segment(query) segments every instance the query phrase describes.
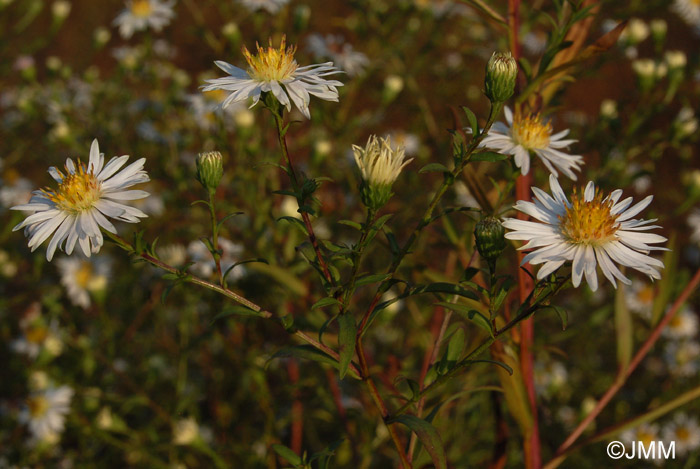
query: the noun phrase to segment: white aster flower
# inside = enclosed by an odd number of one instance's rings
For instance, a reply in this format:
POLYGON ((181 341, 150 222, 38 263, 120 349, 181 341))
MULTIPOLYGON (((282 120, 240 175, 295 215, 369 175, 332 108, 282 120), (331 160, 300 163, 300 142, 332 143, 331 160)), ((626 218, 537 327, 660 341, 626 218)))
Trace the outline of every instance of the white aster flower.
POLYGON ((262 92, 271 92, 280 103, 290 112, 292 102, 306 118, 310 118, 309 106, 310 94, 328 101, 338 101, 337 87, 344 85, 336 80, 327 80, 323 77, 341 72, 330 62, 299 67, 294 57, 296 46, 286 47, 286 38, 283 37, 279 49, 272 47, 272 42, 266 50, 257 44, 257 55, 253 56, 244 46, 243 53, 249 66, 248 72, 223 61, 215 61, 216 65, 230 76, 205 81, 210 84, 201 87, 202 91, 223 90, 231 92, 222 104, 223 109, 231 104, 253 98, 252 108, 259 101, 262 92))
POLYGON ((105 288, 111 269, 111 260, 106 257, 91 258, 71 257, 68 257, 57 260, 57 264, 61 277, 61 282, 67 290, 68 296, 72 303, 85 309, 91 305, 90 292, 100 291, 105 288))
POLYGON ((568 379, 568 373, 564 364, 558 361, 550 360, 543 362, 539 360, 535 362, 534 374, 535 388, 538 395, 548 398, 555 393, 565 385, 568 379))
POLYGON ((42 441, 56 441, 64 429, 65 417, 70 412, 70 403, 73 396, 74 392, 69 386, 62 386, 57 388, 51 387, 42 392, 32 394, 27 401, 27 409, 20 413, 19 418, 21 422, 27 424, 34 440, 37 442, 42 441))
POLYGON ((700 4, 695 0, 674 0, 671 9, 677 14, 688 24, 692 26, 700 26, 700 4))
POLYGON ((28 179, 21 177, 17 171, 13 168, 9 168, 4 173, 0 179, 0 206, 6 208, 27 202, 30 198, 33 185, 28 179))
POLYGON ((164 2, 160 0, 127 0, 126 7, 113 21, 113 25, 119 27, 119 31, 121 36, 126 39, 130 38, 134 32, 144 30, 150 27, 157 32, 161 31, 164 27, 168 25, 175 15, 173 8, 175 4, 174 0, 164 2))
POLYGON ((361 52, 355 50, 351 44, 345 41, 343 37, 339 35, 329 35, 323 36, 316 33, 311 35, 307 39, 307 47, 309 51, 313 53, 316 59, 326 58, 331 60, 350 76, 356 76, 362 74, 369 63, 368 57, 361 52))
POLYGON ((506 105, 504 112, 508 126, 500 122, 495 123, 479 146, 493 149, 505 154, 514 155, 515 164, 525 176, 530 171, 530 152, 534 152, 538 156, 553 175, 558 176, 557 170, 561 171, 571 179, 576 180, 576 176, 573 170, 580 170, 579 166, 584 162, 581 155, 570 155, 558 150, 569 146, 577 140, 563 138, 570 133, 568 129, 552 135, 552 127, 550 123, 545 123, 539 114, 524 116, 513 115, 512 111, 506 105))
POLYGON ((670 444, 671 442, 675 442, 675 448, 679 456, 689 453, 700 447, 700 426, 696 418, 692 418, 683 413, 675 414, 673 421, 663 428, 663 437, 666 444, 670 444))
POLYGON ((697 374, 700 363, 700 343, 690 340, 685 340, 678 342, 674 341, 667 344, 664 350, 664 357, 670 371, 673 376, 688 377, 693 377, 697 374))
POLYGON ((69 157, 65 165, 65 174, 53 166, 47 171, 59 184, 57 189, 46 189, 34 191, 29 203, 12 207, 11 209, 32 212, 25 220, 13 228, 13 232, 24 227, 29 240, 29 247, 33 251, 53 234, 47 250, 47 260, 51 261, 56 249, 65 243, 65 252, 70 255, 77 242, 87 257, 99 251, 103 243, 101 228, 116 234, 116 229, 106 217, 131 223, 135 223, 147 215, 140 210, 116 201, 141 199, 149 195, 146 191, 125 189, 139 183, 146 182, 150 179, 143 169, 145 158, 140 159, 120 171, 128 159, 128 155, 113 158, 104 166, 104 154, 100 153, 96 138, 92 143, 87 166, 79 160, 76 165, 69 157))
POLYGON ((290 1, 288 0, 238 0, 242 5, 250 11, 256 11, 264 9, 271 14, 275 14, 290 1))
POLYGON ((653 196, 649 196, 632 207, 632 197, 619 201, 623 191, 618 189, 605 198, 595 187, 593 181, 589 182, 583 192, 574 191, 569 202, 554 175, 550 175, 550 187, 554 197, 533 186, 534 202, 519 200, 514 208, 540 221, 536 222, 507 218, 502 225, 510 230, 504 237, 511 239, 529 241, 519 249, 536 249, 525 256, 522 263, 544 264, 537 276, 540 280, 555 271, 567 261, 572 261, 572 278, 574 287, 578 287, 584 275, 591 289, 595 291, 599 285, 595 266, 599 266, 606 278, 616 287, 616 278, 627 284, 631 283, 614 264, 619 264, 639 271, 654 279, 661 278, 657 269, 663 268, 662 262, 647 255, 650 251, 665 249, 648 245, 667 241, 664 237, 651 233, 640 233, 659 226, 649 224, 657 220, 631 219, 651 203, 653 196))
POLYGON ((662 335, 670 339, 688 339, 694 337, 698 331, 698 316, 696 312, 686 307, 676 313, 675 315, 663 330, 662 335))

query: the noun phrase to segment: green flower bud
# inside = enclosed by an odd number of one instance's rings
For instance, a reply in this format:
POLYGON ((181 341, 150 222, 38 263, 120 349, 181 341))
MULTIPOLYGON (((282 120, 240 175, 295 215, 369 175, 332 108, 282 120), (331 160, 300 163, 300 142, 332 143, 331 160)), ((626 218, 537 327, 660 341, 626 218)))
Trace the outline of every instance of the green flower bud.
POLYGON ((489 60, 486 67, 485 84, 485 93, 491 102, 496 103, 502 103, 506 101, 513 95, 515 88, 515 84, 518 71, 518 67, 516 62, 510 52, 503 53, 495 52, 489 60))
POLYGON ((493 270, 497 259, 506 246, 506 241, 504 236, 505 230, 500 221, 494 217, 489 216, 483 218, 476 224, 474 232, 476 246, 479 253, 488 263, 490 268, 493 270))
POLYGON ((222 154, 217 151, 200 153, 196 159, 196 168, 197 172, 196 177, 199 182, 210 192, 214 192, 218 186, 223 174, 222 154))

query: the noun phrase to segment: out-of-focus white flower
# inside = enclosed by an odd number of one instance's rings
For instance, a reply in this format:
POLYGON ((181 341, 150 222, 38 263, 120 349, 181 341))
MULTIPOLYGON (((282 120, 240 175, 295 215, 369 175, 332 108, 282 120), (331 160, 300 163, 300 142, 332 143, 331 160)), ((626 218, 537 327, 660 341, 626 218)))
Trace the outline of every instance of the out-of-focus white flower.
POLYGON ((65 252, 70 255, 77 243, 87 257, 99 251, 103 243, 101 228, 116 234, 116 229, 106 217, 134 224, 147 215, 140 210, 116 201, 128 201, 147 197, 149 193, 139 190, 124 190, 134 185, 148 181, 149 177, 143 169, 145 158, 141 158, 124 169, 119 171, 129 158, 127 155, 113 158, 104 166, 104 154, 100 153, 96 138, 91 145, 89 160, 87 166, 79 160, 76 165, 69 157, 65 165, 65 173, 52 166, 48 172, 58 183, 58 188, 34 191, 29 203, 15 206, 10 209, 32 212, 25 220, 13 228, 13 232, 25 227, 25 234, 29 239, 29 246, 33 252, 47 239, 53 235, 47 250, 47 260, 51 261, 57 248, 62 248, 65 240, 65 252))
POLYGON ((662 332, 662 335, 670 339, 689 339, 697 335, 698 329, 698 316, 696 312, 686 307, 677 312, 662 332))
POLYGON ((543 31, 538 30, 529 32, 523 37, 522 42, 523 47, 528 54, 532 55, 537 56, 541 55, 545 51, 547 43, 547 34, 543 31))
POLYGON ((127 0, 125 9, 113 20, 113 25, 118 27, 121 36, 126 39, 130 38, 134 32, 143 30, 150 28, 157 32, 159 32, 172 21, 175 15, 173 8, 175 4, 174 0, 167 1, 155 0, 127 0))
POLYGON ((61 0, 56 0, 52 5, 52 13, 54 17, 60 20, 65 19, 69 14, 71 10, 71 4, 69 1, 61 0))
POLYGON ((679 112, 679 113, 675 119, 673 124, 676 134, 680 138, 684 138, 692 136, 697 132, 699 124, 698 125, 698 120, 695 116, 695 111, 691 108, 685 105, 679 112))
POLYGON ((49 323, 39 313, 27 317, 20 322, 20 328, 22 335, 18 338, 10 342, 10 347, 13 351, 27 356, 32 359, 36 359, 43 349, 51 356, 58 356, 62 352, 63 346, 63 342, 60 336, 60 332, 57 321, 54 320, 49 323))
POLYGON ((514 116, 511 110, 506 105, 504 112, 508 126, 500 122, 494 124, 488 134, 478 146, 493 149, 505 154, 513 155, 516 166, 520 168, 523 174, 528 174, 530 167, 530 152, 535 153, 553 175, 558 176, 557 170, 561 171, 571 179, 576 180, 577 176, 574 172, 583 162, 583 158, 579 155, 570 155, 558 150, 567 147, 577 140, 563 139, 570 133, 568 129, 552 135, 552 127, 550 123, 545 123, 540 115, 514 116))
POLYGON ((665 52, 664 56, 666 63, 670 69, 675 69, 684 68, 687 63, 687 58, 685 52, 678 50, 670 50, 665 52))
POLYGON ((96 417, 96 423, 97 427, 103 430, 109 430, 114 425, 114 421, 112 413, 110 407, 103 407, 99 412, 96 417))
POLYGON ((177 421, 173 429, 173 443, 177 445, 188 445, 196 441, 199 437, 199 427, 196 421, 193 417, 188 418, 177 421))
POLYGON ((618 117, 617 101, 610 99, 606 99, 601 102, 600 111, 601 116, 608 119, 614 119, 618 117))
POLYGON ((619 201, 623 190, 615 190, 605 198, 591 180, 583 192, 574 191, 569 202, 556 177, 550 174, 550 188, 554 197, 537 188, 533 188, 534 202, 518 200, 514 208, 540 221, 536 222, 508 218, 502 224, 511 231, 504 236, 509 239, 529 241, 519 249, 535 249, 524 257, 523 263, 544 264, 537 274, 538 279, 543 279, 568 261, 572 261, 572 278, 574 287, 578 287, 584 275, 592 291, 597 290, 598 284, 596 269, 598 265, 606 278, 616 287, 616 278, 629 285, 630 280, 625 277, 615 263, 640 271, 653 279, 661 278, 657 269, 663 268, 663 262, 647 255, 650 251, 665 249, 648 245, 667 241, 663 236, 643 231, 659 227, 651 224, 656 220, 632 219, 652 202, 653 196, 649 196, 632 207, 632 197, 619 201))
POLYGON ((275 14, 290 1, 288 0, 238 0, 244 7, 250 11, 266 10, 269 14, 275 14))
POLYGON ((416 156, 420 149, 420 140, 417 135, 400 130, 393 130, 387 135, 387 139, 391 141, 392 148, 396 149, 403 146, 404 151, 407 156, 416 156))
POLYGON ((72 303, 85 309, 89 308, 91 303, 90 292, 95 292, 104 290, 107 284, 111 271, 111 259, 104 256, 96 258, 87 258, 80 256, 62 258, 57 260, 57 264, 61 277, 61 282, 67 290, 68 296, 72 303))
POLYGON ((662 39, 666 35, 668 27, 667 22, 663 19, 657 18, 650 21, 649 24, 651 31, 652 35, 656 38, 662 39))
POLYGON ((700 344, 695 341, 689 340, 684 340, 679 342, 675 341, 668 342, 664 350, 664 357, 670 371, 673 376, 685 377, 696 376, 700 365, 700 344))
POLYGON ((679 457, 700 448, 700 427, 696 418, 693 418, 683 413, 679 413, 674 416, 674 419, 663 428, 663 439, 668 446, 675 441, 675 448, 679 457))
POLYGON ((633 279, 626 293, 625 298, 626 307, 631 311, 638 314, 644 318, 650 321, 654 302, 655 292, 654 288, 651 283, 643 281, 637 279, 633 279))
POLYGON ((13 261, 11 259, 8 253, 4 250, 0 250, 0 275, 7 278, 13 277, 17 272, 17 264, 13 261))
POLYGON ((31 197, 33 185, 29 180, 20 176, 19 172, 12 168, 8 168, 2 175, 0 182, 0 205, 6 209, 12 206, 27 203, 31 197))
POLYGON ((45 371, 38 370, 32 372, 29 377, 29 388, 33 391, 41 391, 45 390, 48 386, 50 382, 48 375, 45 371))
POLYGON ((249 66, 248 72, 223 61, 214 61, 220 69, 229 74, 227 77, 204 80, 209 84, 202 87, 202 91, 224 90, 231 92, 222 103, 223 108, 237 102, 253 100, 251 107, 257 104, 263 92, 271 92, 279 102, 290 112, 292 103, 306 118, 310 118, 309 103, 311 94, 327 101, 338 101, 338 87, 344 84, 336 80, 328 80, 323 77, 341 72, 330 62, 299 67, 294 57, 296 46, 286 47, 286 38, 283 37, 279 48, 273 48, 271 39, 267 49, 257 45, 257 53, 254 57, 244 46, 243 53, 249 66))
POLYGON ((651 442, 659 440, 659 426, 656 424, 645 423, 635 428, 629 429, 621 433, 619 437, 622 442, 628 445, 632 444, 636 444, 636 442, 642 442, 645 448, 648 448, 651 442))
POLYGON ((398 95, 402 91, 404 86, 404 82, 403 78, 397 75, 390 75, 385 78, 384 82, 384 86, 390 93, 394 95, 398 95))
POLYGON ((187 259, 187 251, 185 247, 181 244, 172 244, 164 246, 157 248, 157 253, 160 259, 164 262, 172 266, 181 266, 185 264, 187 259))
POLYGON ((32 394, 27 400, 27 408, 20 413, 19 419, 22 423, 27 424, 32 435, 34 442, 51 441, 57 441, 64 429, 66 416, 70 411, 70 403, 74 393, 72 389, 68 386, 61 386, 57 388, 51 387, 42 392, 32 394))
POLYGON ((568 381, 568 373, 564 364, 558 361, 549 360, 545 362, 539 361, 535 362, 534 377, 536 391, 540 396, 548 397, 560 389, 568 381))
POLYGON ((627 26, 620 35, 620 40, 635 45, 644 41, 649 36, 650 30, 648 25, 642 20, 638 18, 631 18, 627 26))
POLYGON ((695 0, 674 0, 671 9, 677 14, 688 24, 692 26, 700 26, 700 4, 695 0))
MULTIPOLYGON (((210 277, 216 270, 216 264, 211 254, 205 245, 200 241, 192 241, 188 246, 187 251, 189 258, 196 263, 190 267, 196 275, 206 278, 210 277)), ((218 237, 219 248, 222 252, 220 262, 223 273, 236 262, 241 261, 240 257, 244 249, 242 245, 234 243, 227 239, 218 237)), ((238 266, 230 271, 227 278, 231 281, 235 281, 243 276, 245 271, 244 266, 238 266)))
POLYGON ((351 44, 345 41, 343 37, 339 35, 328 35, 324 36, 314 33, 307 38, 307 48, 313 54, 315 59, 329 59, 350 76, 357 76, 363 73, 369 62, 368 57, 364 54, 355 50, 351 44))
POLYGON ((194 120, 201 129, 208 131, 215 130, 221 121, 226 125, 233 123, 239 124, 236 117, 239 113, 252 114, 250 110, 242 102, 238 102, 223 108, 221 105, 228 94, 223 90, 215 90, 210 92, 193 94, 186 97, 188 103, 194 120))
POLYGON ((690 236, 691 241, 696 243, 700 243, 700 209, 695 209, 688 215, 687 222, 690 227, 692 232, 690 236))

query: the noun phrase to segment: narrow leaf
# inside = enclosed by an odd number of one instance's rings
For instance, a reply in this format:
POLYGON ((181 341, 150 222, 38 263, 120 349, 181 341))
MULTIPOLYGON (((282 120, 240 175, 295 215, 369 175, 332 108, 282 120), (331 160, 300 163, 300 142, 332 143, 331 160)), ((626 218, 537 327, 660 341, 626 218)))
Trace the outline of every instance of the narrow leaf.
POLYGON ((300 456, 296 454, 293 450, 285 446, 277 444, 273 444, 272 448, 277 454, 283 458, 288 462, 293 465, 297 466, 301 465, 303 461, 300 456))
POLYGON ((504 160, 508 158, 508 155, 506 155, 494 152, 485 151, 485 152, 476 153, 471 156, 470 161, 480 161, 495 162, 504 160))
POLYGON ((424 420, 412 415, 404 415, 397 416, 393 421, 403 424, 416 433, 419 439, 431 457, 436 469, 447 469, 447 460, 441 439, 436 429, 429 423, 424 420))
POLYGON ((342 303, 336 299, 332 297, 326 297, 321 299, 312 305, 311 309, 313 310, 319 308, 320 308, 331 305, 342 305, 342 303))
POLYGON ((447 167, 442 164, 438 163, 430 163, 422 167, 419 171, 419 173, 434 172, 448 172, 446 173, 452 172, 447 167))
POLYGON ((338 335, 340 361, 339 362, 339 374, 340 380, 344 378, 347 372, 350 363, 354 354, 357 329, 354 317, 348 313, 338 316, 339 330, 339 337, 338 335))

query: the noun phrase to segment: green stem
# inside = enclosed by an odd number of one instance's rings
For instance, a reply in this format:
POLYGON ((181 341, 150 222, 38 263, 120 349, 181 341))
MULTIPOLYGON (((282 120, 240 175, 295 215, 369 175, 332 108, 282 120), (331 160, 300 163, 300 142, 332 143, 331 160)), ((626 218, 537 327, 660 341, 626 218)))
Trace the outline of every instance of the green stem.
POLYGON ((567 283, 569 279, 564 279, 559 281, 557 285, 551 291, 540 298, 535 295, 535 302, 526 308, 522 308, 518 315, 502 328, 497 330, 464 358, 445 374, 439 376, 428 386, 415 395, 412 400, 406 403, 395 412, 392 417, 402 414, 417 401, 443 383, 452 378, 464 368, 475 362, 475 359, 490 347, 498 338, 511 329, 523 320, 528 318, 548 300, 561 290, 567 283))
POLYGON ((354 292, 358 273, 359 273, 359 269, 367 242, 368 235, 377 212, 376 210, 368 209, 366 221, 361 235, 358 241, 356 251, 353 256, 353 266, 349 282, 343 298, 343 309, 347 309, 350 300, 354 292))
MULTIPOLYGON (((298 179, 291 160, 286 141, 286 133, 283 120, 281 113, 275 110, 271 109, 275 120, 279 143, 288 167, 288 173, 291 180, 293 189, 297 196, 298 207, 301 208, 304 202, 301 198, 299 183, 298 179)), ((310 241, 316 254, 316 257, 324 277, 328 284, 334 286, 335 282, 329 270, 326 262, 323 256, 312 226, 309 215, 306 211, 300 210, 301 215, 310 241)))
POLYGON ((358 328, 358 337, 363 335, 369 319, 381 296, 394 276, 398 268, 407 254, 409 253, 420 233, 431 221, 434 212, 441 199, 447 190, 454 182, 456 178, 464 169, 470 161, 470 157, 478 147, 479 144, 486 135, 500 113, 503 107, 503 103, 492 103, 490 110, 488 119, 486 124, 479 134, 474 136, 467 148, 464 155, 461 160, 452 171, 449 177, 445 177, 441 185, 436 192, 424 214, 387 271, 389 277, 380 284, 370 305, 363 317, 358 328))
POLYGON ((218 244, 218 224, 215 209, 214 201, 215 190, 209 190, 209 203, 212 231, 212 245, 213 249, 212 253, 215 263, 220 285, 225 286, 221 264, 221 255, 218 244))
MULTIPOLYGON (((132 245, 118 235, 103 230, 103 233, 111 239, 123 249, 142 260, 147 262, 165 271, 178 276, 185 282, 195 284, 216 292, 233 300, 256 312, 258 317, 265 319, 277 319, 274 314, 264 309, 242 296, 224 287, 199 278, 168 264, 163 262, 144 252, 139 253, 135 251, 132 245)), ((315 340, 300 330, 287 330, 292 334, 316 348, 322 351, 337 361, 341 360, 339 354, 331 348, 315 340)), ((362 376, 358 368, 351 362, 348 368, 358 376, 362 376)))

